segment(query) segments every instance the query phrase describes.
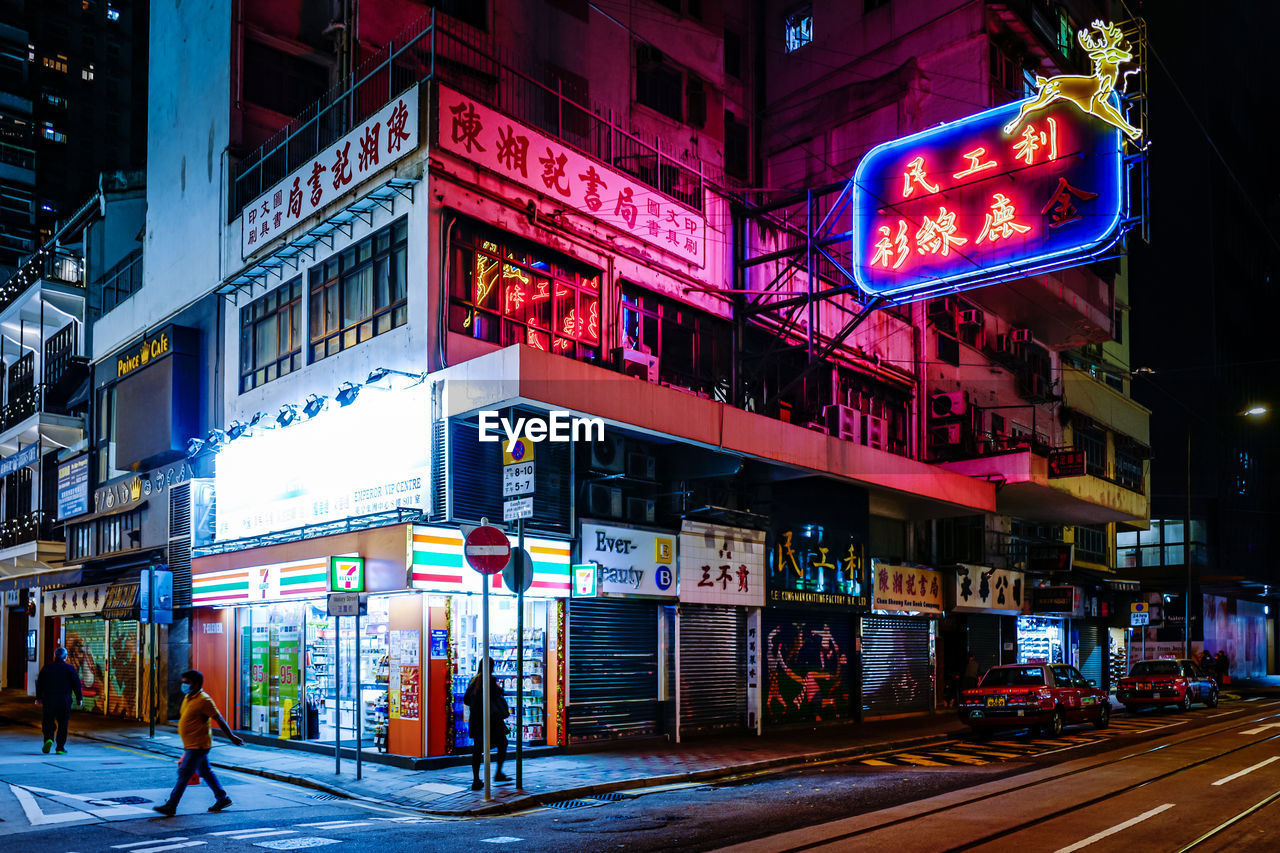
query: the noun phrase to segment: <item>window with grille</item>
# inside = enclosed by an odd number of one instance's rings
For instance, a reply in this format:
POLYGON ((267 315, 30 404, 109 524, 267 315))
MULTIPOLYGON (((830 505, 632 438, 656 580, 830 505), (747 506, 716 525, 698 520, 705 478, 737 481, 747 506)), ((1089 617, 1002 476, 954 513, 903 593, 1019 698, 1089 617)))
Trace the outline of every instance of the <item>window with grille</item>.
POLYGON ((453 228, 449 328, 453 332, 500 345, 525 344, 535 348, 580 359, 599 358, 601 333, 600 272, 508 234, 461 223, 453 228))
POLYGON ((310 361, 317 361, 402 325, 407 321, 407 216, 382 229, 309 270, 310 361))
POLYGON ((627 283, 622 294, 622 335, 626 348, 654 354, 659 357, 659 377, 662 382, 689 389, 711 398, 727 401, 729 390, 727 379, 730 373, 731 330, 727 322, 701 311, 627 283))
POLYGON ((785 51, 791 53, 810 43, 813 38, 813 17, 812 6, 806 5, 789 14, 784 23, 785 51))
POLYGON ((241 382, 240 389, 242 393, 302 368, 302 278, 299 276, 246 306, 241 310, 240 357, 241 382))

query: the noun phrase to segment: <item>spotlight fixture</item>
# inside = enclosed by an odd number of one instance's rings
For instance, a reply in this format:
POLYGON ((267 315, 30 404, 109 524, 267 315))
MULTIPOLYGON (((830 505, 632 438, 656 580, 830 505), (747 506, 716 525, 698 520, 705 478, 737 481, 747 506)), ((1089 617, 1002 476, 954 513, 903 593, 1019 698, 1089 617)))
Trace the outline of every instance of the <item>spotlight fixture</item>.
POLYGON ((314 418, 327 407, 328 398, 314 393, 307 396, 302 411, 307 418, 314 418))
POLYGON ((206 448, 212 450, 218 450, 227 443, 227 435, 224 431, 215 428, 210 430, 205 439, 206 448))
POLYGON ((205 445, 205 441, 197 437, 191 437, 187 443, 187 454, 188 458, 194 457, 201 453, 205 445))
POLYGON ((413 381, 400 387, 411 387, 425 380, 427 373, 413 373, 379 366, 370 372, 365 384, 374 387, 386 387, 391 384, 385 381, 392 376, 404 377, 413 381))
POLYGON ((355 401, 361 389, 359 384, 349 381, 344 381, 340 385, 334 398, 339 405, 343 407, 350 405, 355 401))
POLYGON ((230 424, 226 432, 226 437, 228 441, 233 441, 242 437, 249 430, 249 424, 244 421, 236 420, 230 424))
POLYGON ((299 416, 297 407, 292 404, 286 404, 280 408, 276 416, 276 422, 281 426, 288 426, 298 420, 299 416))

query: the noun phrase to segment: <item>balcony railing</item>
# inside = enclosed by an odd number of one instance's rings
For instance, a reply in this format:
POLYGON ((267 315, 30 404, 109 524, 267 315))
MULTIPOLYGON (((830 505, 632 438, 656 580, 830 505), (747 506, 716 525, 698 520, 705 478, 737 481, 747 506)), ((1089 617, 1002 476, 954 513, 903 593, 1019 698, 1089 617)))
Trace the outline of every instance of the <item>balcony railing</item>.
POLYGON ((13 518, 0 521, 0 548, 7 548, 38 540, 47 541, 55 541, 53 529, 54 527, 52 514, 45 511, 36 511, 13 518))
POLYGON ((21 296, 27 289, 38 281, 43 280, 76 287, 84 288, 84 261, 76 254, 62 249, 38 250, 0 289, 0 311, 4 310, 21 296))
POLYGON ((554 135, 578 149, 695 208, 702 209, 704 179, 699 161, 678 159, 618 127, 609 117, 565 96, 560 87, 549 86, 520 70, 493 44, 451 28, 444 16, 437 17, 434 12, 407 28, 357 70, 351 85, 335 87, 296 117, 267 142, 234 166, 229 215, 233 220, 247 204, 336 141, 410 86, 430 80, 441 81, 515 118, 554 135))
POLYGON ((93 288, 96 301, 96 310, 100 316, 110 311, 142 287, 143 279, 143 254, 140 246, 101 276, 93 288))

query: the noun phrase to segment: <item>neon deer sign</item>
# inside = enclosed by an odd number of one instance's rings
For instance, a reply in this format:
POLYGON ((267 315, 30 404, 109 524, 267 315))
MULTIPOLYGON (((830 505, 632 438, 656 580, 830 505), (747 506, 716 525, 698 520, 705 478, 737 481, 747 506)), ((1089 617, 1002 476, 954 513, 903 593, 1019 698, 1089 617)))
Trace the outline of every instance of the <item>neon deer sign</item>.
POLYGON ((1133 55, 1127 46, 1121 30, 1113 24, 1097 20, 1088 28, 1077 31, 1078 40, 1092 61, 1093 73, 1089 75, 1062 75, 1050 78, 1036 77, 1038 92, 1033 98, 1023 103, 1017 117, 1003 127, 1006 136, 1017 130, 1026 116, 1060 100, 1070 101, 1085 113, 1092 115, 1119 129, 1135 143, 1142 135, 1142 131, 1128 123, 1111 100, 1119 73, 1119 66, 1132 61, 1133 55), (1096 30, 1100 37, 1097 41, 1090 34, 1091 29, 1096 30))

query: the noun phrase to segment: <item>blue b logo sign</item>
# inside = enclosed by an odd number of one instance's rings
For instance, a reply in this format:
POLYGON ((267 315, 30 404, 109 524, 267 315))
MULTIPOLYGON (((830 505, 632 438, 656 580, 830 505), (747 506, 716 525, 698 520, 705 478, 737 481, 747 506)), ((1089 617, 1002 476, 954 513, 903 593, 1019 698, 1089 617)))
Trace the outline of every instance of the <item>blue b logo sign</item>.
POLYGON ((671 569, 666 567, 658 567, 655 572, 654 576, 657 587, 661 590, 665 591, 670 588, 673 578, 671 569))

